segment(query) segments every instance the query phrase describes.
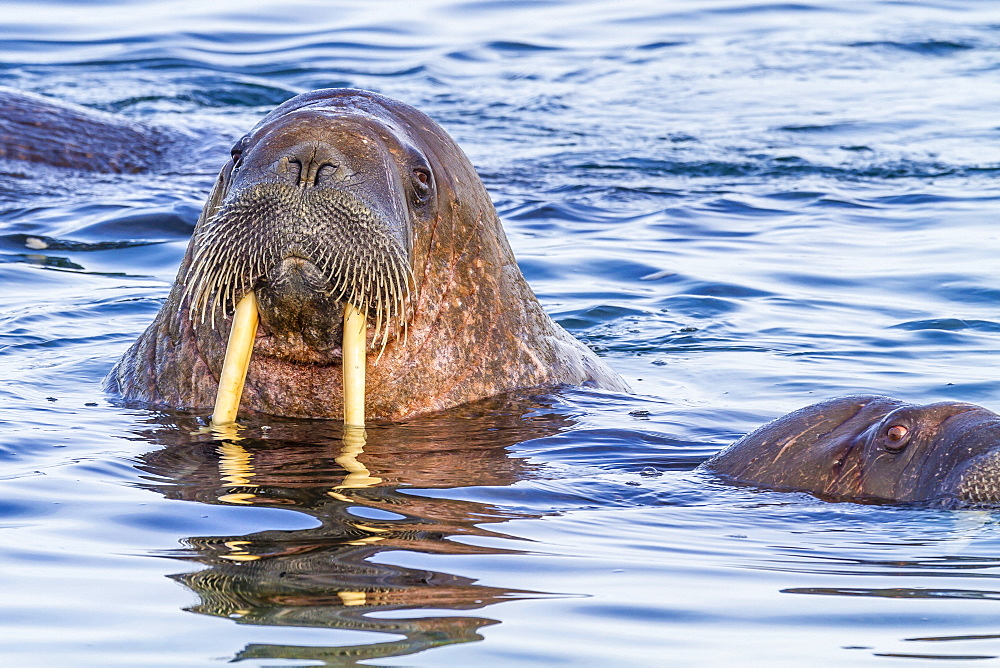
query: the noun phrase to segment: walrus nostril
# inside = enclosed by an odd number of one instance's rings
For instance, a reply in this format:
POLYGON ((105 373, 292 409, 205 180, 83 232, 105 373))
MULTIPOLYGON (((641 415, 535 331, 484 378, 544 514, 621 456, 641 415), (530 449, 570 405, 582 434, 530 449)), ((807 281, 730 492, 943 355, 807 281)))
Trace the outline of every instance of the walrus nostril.
POLYGON ((303 188, 311 188, 321 184, 325 181, 342 180, 351 173, 346 159, 341 153, 317 142, 305 142, 300 144, 286 148, 284 154, 279 160, 275 170, 283 182, 303 188))
POLYGON ((338 174, 344 172, 341 165, 332 162, 328 162, 320 165, 317 171, 316 179, 314 185, 320 185, 337 179, 338 174))
POLYGON ((279 162, 275 170, 277 174, 281 177, 284 182, 294 185, 298 185, 301 180, 302 168, 302 164, 299 159, 293 156, 283 156, 279 162))
POLYGON ((304 165, 298 158, 285 156, 279 164, 278 174, 284 177, 285 182, 305 188, 314 187, 322 183, 334 180, 342 170, 340 164, 329 162, 308 162, 304 165))
POLYGON ((315 187, 325 181, 330 181, 335 179, 337 174, 342 171, 340 165, 334 162, 314 158, 307 162, 301 171, 299 181, 300 187, 306 188, 315 187))
POLYGON ((294 156, 285 156, 281 160, 276 171, 286 182, 304 188, 314 187, 325 181, 334 180, 339 172, 343 171, 338 163, 311 159, 302 160, 294 156))

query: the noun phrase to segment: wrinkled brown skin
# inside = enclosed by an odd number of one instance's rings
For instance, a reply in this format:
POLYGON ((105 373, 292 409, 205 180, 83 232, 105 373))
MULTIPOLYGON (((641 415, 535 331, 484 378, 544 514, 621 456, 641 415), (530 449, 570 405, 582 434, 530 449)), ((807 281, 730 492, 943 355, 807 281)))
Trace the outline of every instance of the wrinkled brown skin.
MULTIPOLYGON (((210 223, 235 179, 247 180, 247 168, 261 180, 282 178, 281 157, 289 146, 309 144, 316 154, 334 154, 371 180, 393 184, 378 204, 385 211, 402 212, 401 226, 408 228, 413 284, 406 336, 397 322, 379 362, 370 352, 367 365, 366 415, 371 419, 400 420, 521 388, 572 384, 627 391, 627 385, 586 347, 553 322, 543 310, 519 270, 489 196, 468 159, 454 141, 429 117, 409 106, 376 94, 350 89, 325 89, 301 95, 279 106, 250 132, 243 144, 243 163, 234 178, 233 160, 223 168, 194 234, 210 223), (430 168, 434 191, 421 207, 414 206, 413 169, 418 163, 430 168)), ((261 296, 261 322, 240 408, 290 417, 342 418, 342 373, 339 348, 342 304, 330 300, 304 304, 299 293, 288 295, 266 290, 261 296), (272 305, 291 302, 293 314, 281 315, 272 305), (318 331, 301 333, 318 321, 318 331)), ((213 405, 232 313, 212 329, 206 325, 194 326, 181 296, 193 260, 190 245, 173 289, 153 323, 119 361, 106 380, 106 388, 131 400, 204 411, 213 405)))
POLYGON ((135 173, 147 171, 161 160, 172 139, 158 130, 124 120, 113 115, 0 86, 0 159, 15 160, 103 173, 135 173))
POLYGON ((1000 504, 1000 415, 970 403, 944 402, 921 406, 909 404, 888 397, 862 395, 834 399, 800 409, 767 424, 727 448, 701 466, 729 480, 782 490, 806 491, 829 500, 881 502, 920 502, 937 501, 952 504, 1000 504), (892 441, 887 432, 895 426, 907 428, 905 440, 892 441))

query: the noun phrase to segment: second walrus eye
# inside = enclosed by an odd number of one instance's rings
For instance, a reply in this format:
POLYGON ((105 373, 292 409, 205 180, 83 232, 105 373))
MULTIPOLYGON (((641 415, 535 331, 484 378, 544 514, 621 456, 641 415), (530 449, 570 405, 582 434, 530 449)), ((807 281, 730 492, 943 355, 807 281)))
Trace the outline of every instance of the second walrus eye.
POLYGON ((885 437, 885 445, 886 449, 895 452, 904 448, 908 440, 909 433, 909 429, 902 425, 893 425, 886 430, 885 437))
POLYGON ((432 185, 432 179, 430 171, 422 167, 418 167, 413 170, 413 188, 416 201, 421 204, 427 201, 430 197, 432 185))

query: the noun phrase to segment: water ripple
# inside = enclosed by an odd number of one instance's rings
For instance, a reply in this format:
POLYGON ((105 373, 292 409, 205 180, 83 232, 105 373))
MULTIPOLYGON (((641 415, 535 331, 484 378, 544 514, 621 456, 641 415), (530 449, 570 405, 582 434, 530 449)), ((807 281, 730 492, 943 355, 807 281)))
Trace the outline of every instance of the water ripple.
POLYGON ((998 656, 990 606, 1000 553, 994 515, 933 508, 828 504, 810 496, 731 486, 693 469, 723 446, 769 419, 824 397, 855 392, 892 393, 912 401, 969 400, 995 405, 1000 267, 996 261, 997 61, 996 11, 990 3, 754 3, 737 0, 582 2, 278 3, 262 0, 90 3, 9 1, 0 31, 3 83, 158 125, 189 142, 182 161, 136 176, 91 175, 9 162, 0 165, 0 448, 6 605, 13 616, 0 647, 10 663, 203 665, 219 659, 361 661, 422 652, 419 662, 648 665, 651 656, 710 666, 733 663, 881 665, 885 657, 947 659, 998 656), (197 434, 205 416, 109 402, 96 388, 116 357, 152 319, 168 289, 198 213, 233 140, 274 106, 302 90, 323 85, 369 87, 419 106, 453 134, 485 178, 523 271, 547 310, 625 375, 636 395, 566 388, 491 406, 468 407, 400 425, 373 425, 362 460, 385 484, 344 490, 338 424, 253 418, 233 448, 197 434))

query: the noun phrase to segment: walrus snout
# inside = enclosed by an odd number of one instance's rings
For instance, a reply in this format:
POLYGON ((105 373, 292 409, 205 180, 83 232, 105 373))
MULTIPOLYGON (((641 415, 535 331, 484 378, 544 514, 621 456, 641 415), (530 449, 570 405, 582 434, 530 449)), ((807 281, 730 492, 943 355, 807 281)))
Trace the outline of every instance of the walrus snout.
POLYGON ((249 290, 260 290, 261 328, 278 338, 296 341, 281 357, 312 362, 330 362, 324 352, 339 344, 340 318, 319 317, 335 304, 339 313, 348 301, 372 318, 377 333, 388 334, 402 315, 411 284, 412 230, 399 170, 382 135, 387 130, 369 119, 351 116, 337 118, 313 109, 302 109, 262 122, 233 147, 231 165, 222 178, 223 199, 192 240, 195 251, 189 273, 181 278, 194 323, 223 318, 249 290), (319 359, 302 352, 313 344, 319 359))
POLYGON ((969 409, 950 417, 944 424, 951 442, 948 450, 949 460, 946 466, 952 470, 946 479, 947 490, 963 501, 975 503, 997 503, 1000 499, 1000 416, 984 408, 969 404, 969 409))
POLYGON ((1000 447, 975 457, 958 477, 957 496, 963 501, 971 503, 996 503, 1000 498, 1000 447))
MULTIPOLYGON (((409 240, 402 229, 352 191, 333 188, 303 188, 289 184, 261 182, 230 193, 211 220, 194 234, 194 255, 189 272, 181 278, 194 324, 221 319, 248 290, 261 290, 262 325, 273 334, 308 327, 317 332, 316 343, 325 350, 334 343, 322 340, 321 331, 333 336, 340 331, 329 316, 310 326, 306 317, 318 316, 335 304, 349 301, 372 316, 377 332, 387 333, 391 320, 401 318, 411 283, 409 240)), ((297 351, 290 356, 297 359, 301 356, 297 351)))
POLYGON ((255 288, 260 320, 260 333, 256 347, 258 353, 300 364, 313 363, 328 364, 340 359, 340 344, 342 337, 343 320, 339 315, 344 309, 339 293, 331 293, 329 279, 315 264, 301 257, 294 256, 284 259, 260 280, 255 288))
POLYGON ((409 247, 408 207, 400 196, 404 189, 398 168, 393 159, 393 148, 388 146, 382 135, 386 130, 366 119, 349 117, 332 120, 328 115, 315 110, 306 109, 296 111, 269 122, 263 122, 233 147, 233 169, 231 175, 230 193, 236 193, 261 184, 279 184, 304 189, 327 189, 350 193, 372 210, 382 225, 399 236, 405 236, 409 247))

